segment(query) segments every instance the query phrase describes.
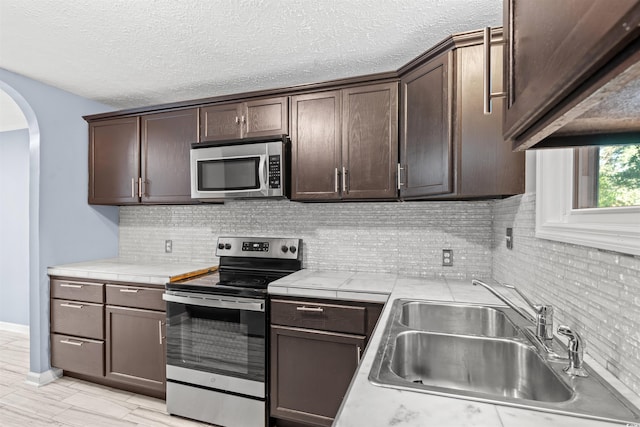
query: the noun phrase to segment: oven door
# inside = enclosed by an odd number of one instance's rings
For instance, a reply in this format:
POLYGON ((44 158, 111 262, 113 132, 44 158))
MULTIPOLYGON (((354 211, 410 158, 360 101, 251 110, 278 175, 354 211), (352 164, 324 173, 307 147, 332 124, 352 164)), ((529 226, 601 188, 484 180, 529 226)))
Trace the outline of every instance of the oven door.
POLYGON ((166 291, 162 298, 167 302, 167 380, 238 393, 261 398, 265 397, 266 357, 266 336, 267 328, 264 299, 257 299, 230 297, 179 291, 166 291))

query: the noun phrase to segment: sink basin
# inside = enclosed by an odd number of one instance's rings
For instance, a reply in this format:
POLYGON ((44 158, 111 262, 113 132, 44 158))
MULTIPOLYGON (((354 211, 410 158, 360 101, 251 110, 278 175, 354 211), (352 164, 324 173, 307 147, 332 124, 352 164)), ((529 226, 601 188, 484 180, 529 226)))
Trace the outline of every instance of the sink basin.
POLYGON ((419 332, 403 332, 396 337, 395 349, 390 361, 391 371, 400 377, 415 384, 448 389, 463 390, 495 396, 553 402, 560 402, 568 400, 572 397, 572 391, 559 380, 533 349, 519 342, 512 341, 419 332))
POLYGON ((461 304, 441 304, 416 301, 403 303, 399 322, 411 329, 424 331, 493 337, 514 337, 518 335, 518 331, 515 326, 503 312, 493 307, 461 304))
POLYGON ((406 391, 433 394, 587 418, 640 425, 640 411, 585 363, 589 378, 570 377, 563 370, 568 364, 566 347, 557 339, 552 345, 559 354, 549 354, 531 341, 531 322, 512 309, 505 307, 404 299, 394 301, 368 377, 373 385, 406 391))

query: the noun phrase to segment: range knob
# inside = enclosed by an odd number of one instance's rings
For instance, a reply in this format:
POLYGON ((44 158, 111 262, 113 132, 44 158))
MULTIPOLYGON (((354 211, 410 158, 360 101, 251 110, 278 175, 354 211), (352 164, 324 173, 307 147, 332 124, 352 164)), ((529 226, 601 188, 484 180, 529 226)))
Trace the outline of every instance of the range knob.
POLYGON ((226 243, 224 246, 224 248, 228 250, 231 249, 231 245, 230 243, 226 243))
POLYGON ((223 248, 224 250, 224 244, 222 243, 218 243, 218 249, 222 250, 223 248))
POLYGON ((296 247, 292 245, 292 246, 289 247, 290 252, 292 253, 296 253, 297 249, 296 247))
POLYGON ((281 248, 281 250, 285 253, 287 253, 289 249, 286 245, 283 245, 281 248))

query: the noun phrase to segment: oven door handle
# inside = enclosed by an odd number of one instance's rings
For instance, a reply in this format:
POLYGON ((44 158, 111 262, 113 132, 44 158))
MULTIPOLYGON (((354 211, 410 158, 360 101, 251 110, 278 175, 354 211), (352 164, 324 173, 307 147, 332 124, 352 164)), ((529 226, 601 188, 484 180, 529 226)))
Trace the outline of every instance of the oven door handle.
POLYGON ((162 296, 163 301, 179 303, 187 305, 201 306, 217 308, 236 309, 251 311, 265 312, 264 302, 256 302, 232 300, 199 296, 184 296, 168 293, 164 293, 162 296))

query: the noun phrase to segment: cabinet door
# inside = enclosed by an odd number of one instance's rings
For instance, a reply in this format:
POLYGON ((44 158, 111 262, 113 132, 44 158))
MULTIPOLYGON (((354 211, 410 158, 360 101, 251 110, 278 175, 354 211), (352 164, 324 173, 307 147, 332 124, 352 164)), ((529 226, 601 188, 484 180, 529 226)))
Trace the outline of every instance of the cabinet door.
POLYGON ((139 199, 137 190, 140 173, 139 163, 140 143, 139 121, 137 117, 90 122, 89 127, 89 188, 88 203, 93 204, 127 204, 138 203, 139 199))
POLYGON ((239 103, 227 104, 207 106, 200 109, 200 118, 201 122, 200 131, 200 141, 216 141, 223 140, 238 139, 242 137, 242 127, 241 118, 243 105, 239 103))
POLYGON ((343 111, 342 135, 343 193, 342 198, 349 199, 397 198, 396 176, 398 144, 398 83, 390 83, 346 89, 342 91, 343 111))
POLYGON ((512 141, 525 131, 560 102, 637 36, 637 31, 629 31, 640 23, 640 3, 636 0, 619 0, 612 2, 593 0, 541 0, 537 1, 519 0, 505 0, 504 5, 504 18, 507 53, 504 66, 508 71, 505 75, 509 98, 503 124, 504 138, 512 141))
POLYGON ((417 197, 429 195, 448 193, 452 192, 452 144, 451 125, 452 109, 451 105, 452 79, 450 74, 452 54, 447 52, 406 75, 401 80, 402 99, 401 148, 402 166, 404 170, 401 179, 403 184, 400 192, 402 197, 417 197))
POLYGON ((271 415, 274 417, 324 426, 331 425, 358 365, 361 353, 364 348, 365 337, 276 326, 271 326, 271 415))
POLYGON ((143 184, 142 189, 142 201, 149 203, 188 203, 192 202, 190 190, 190 151, 191 143, 197 142, 198 134, 198 109, 189 109, 141 116, 142 138, 142 152, 141 163, 143 184))
POLYGON ((165 347, 165 313, 154 311, 111 306, 107 306, 105 310, 106 336, 106 377, 114 380, 163 392, 165 388, 165 374, 166 368, 165 347))
MULTIPOLYGON (((480 197, 518 194, 524 192, 524 152, 513 152, 510 145, 503 142, 501 127, 504 99, 493 99, 492 114, 487 115, 483 114, 483 48, 479 45, 456 49, 456 118, 455 135, 457 180, 456 191, 460 197, 480 197)), ((502 45, 496 45, 492 48, 492 81, 494 82, 493 91, 502 91, 502 45)))
POLYGON ((288 122, 288 103, 286 97, 280 97, 269 99, 250 101, 245 103, 242 119, 244 125, 243 138, 258 137, 278 135, 289 135, 288 122))
POLYGON ((339 185, 340 181, 339 170, 341 166, 341 96, 339 91, 326 92, 296 96, 292 97, 292 127, 291 131, 292 147, 292 200, 332 200, 340 198, 339 185))

